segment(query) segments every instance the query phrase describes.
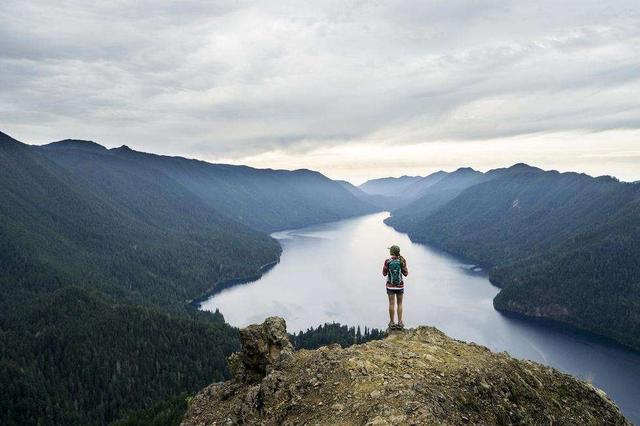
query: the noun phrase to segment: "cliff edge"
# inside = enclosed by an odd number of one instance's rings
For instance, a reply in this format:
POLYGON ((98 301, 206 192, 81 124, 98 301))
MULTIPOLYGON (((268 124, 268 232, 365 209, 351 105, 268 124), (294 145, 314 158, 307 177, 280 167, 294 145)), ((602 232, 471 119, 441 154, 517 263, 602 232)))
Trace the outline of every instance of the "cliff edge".
POLYGON ((429 424, 593 424, 630 425, 617 407, 602 391, 555 370, 533 362, 516 360, 505 353, 496 354, 484 347, 454 340, 431 326, 390 333, 385 339, 343 349, 337 344, 315 350, 294 351, 287 337, 285 323, 282 318, 270 317, 263 324, 250 326, 240 331, 243 351, 229 357, 234 379, 223 383, 215 383, 202 390, 193 400, 182 424, 186 426, 199 425, 263 424, 267 425, 330 424, 360 425, 429 424))

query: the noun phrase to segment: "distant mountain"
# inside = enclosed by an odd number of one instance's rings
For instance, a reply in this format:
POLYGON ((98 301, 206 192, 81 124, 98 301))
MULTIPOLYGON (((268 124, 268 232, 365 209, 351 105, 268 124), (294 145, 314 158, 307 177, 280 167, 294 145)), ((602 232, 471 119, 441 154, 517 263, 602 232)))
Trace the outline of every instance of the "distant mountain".
MULTIPOLYGON (((317 172, 303 169, 294 171, 263 169, 255 169, 250 167, 208 163, 196 160, 137 152, 125 146, 109 150, 78 149, 78 144, 64 141, 40 148, 47 157, 70 172, 101 186, 111 185, 113 179, 143 171, 160 174, 198 198, 201 202, 234 220, 261 231, 269 232, 305 226, 315 223, 333 221, 375 211, 375 207, 361 200, 341 185, 317 172)), ((86 142, 88 146, 94 147, 94 143, 86 142)))
POLYGON ((399 203, 403 204, 405 202, 396 197, 381 195, 376 195, 367 193, 347 181, 336 181, 339 183, 346 189, 359 199, 371 206, 376 210, 385 211, 394 209, 399 203))
POLYGON ((404 231, 411 229, 414 223, 434 212, 461 193, 464 189, 491 178, 491 177, 482 173, 469 168, 461 168, 451 173, 439 172, 429 181, 423 183, 418 191, 414 193, 417 198, 405 206, 393 211, 393 216, 387 220, 387 223, 404 231))
POLYGON ((45 147, 56 148, 62 148, 83 150, 87 151, 100 152, 106 152, 107 148, 92 141, 71 139, 67 139, 51 143, 43 146, 45 147))
POLYGON ((443 204, 436 187, 447 184, 445 178, 417 202, 424 206, 434 205, 438 208, 406 208, 395 213, 388 223, 408 232, 413 240, 432 244, 490 267, 490 279, 503 289, 493 302, 498 309, 561 321, 617 340, 640 350, 640 317, 636 314, 640 308, 640 187, 608 177, 593 178, 582 174, 545 171, 519 163, 511 168, 493 170, 485 174, 467 173, 466 188, 443 204))
POLYGON ((393 197, 401 196, 402 193, 413 184, 424 178, 420 176, 403 176, 398 178, 392 177, 380 178, 366 181, 358 187, 366 193, 373 195, 381 195, 393 197))
POLYGON ((369 195, 373 203, 384 210, 393 211, 400 209, 418 198, 431 186, 447 175, 446 172, 440 171, 424 177, 418 176, 404 176, 397 178, 389 177, 370 180, 364 183, 358 187, 361 191, 369 195))
POLYGON ((411 199, 416 199, 423 195, 426 190, 430 187, 437 183, 449 174, 443 171, 438 171, 422 178, 414 182, 405 188, 402 194, 403 197, 411 199))

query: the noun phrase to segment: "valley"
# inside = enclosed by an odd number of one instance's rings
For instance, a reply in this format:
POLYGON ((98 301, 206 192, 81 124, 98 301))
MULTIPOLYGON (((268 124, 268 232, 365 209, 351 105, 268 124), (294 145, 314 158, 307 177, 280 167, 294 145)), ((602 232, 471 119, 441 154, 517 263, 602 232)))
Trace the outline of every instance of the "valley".
MULTIPOLYGON (((69 139, 38 146, 25 144, 0 132, 0 378, 8 391, 0 404, 0 422, 7 424, 41 423, 46 419, 63 424, 109 423, 126 415, 198 390, 210 381, 229 378, 226 358, 239 347, 237 328, 275 313, 286 317, 295 332, 332 321, 352 326, 384 328, 386 321, 379 275, 385 247, 398 242, 412 259, 412 296, 407 298, 408 324, 434 324, 458 339, 475 341, 518 357, 534 359, 593 382, 609 391, 630 418, 638 418, 629 401, 638 399, 637 353, 575 333, 504 316, 500 312, 550 320, 605 337, 638 350, 640 335, 640 246, 640 186, 610 178, 542 170, 522 164, 484 172, 466 168, 424 176, 377 179, 359 187, 306 169, 290 170, 257 169, 140 152, 125 146, 108 149, 94 142, 69 139), (212 312, 197 310, 195 304, 213 294, 202 306, 212 312)), ((342 339, 351 339, 345 327, 342 339)))

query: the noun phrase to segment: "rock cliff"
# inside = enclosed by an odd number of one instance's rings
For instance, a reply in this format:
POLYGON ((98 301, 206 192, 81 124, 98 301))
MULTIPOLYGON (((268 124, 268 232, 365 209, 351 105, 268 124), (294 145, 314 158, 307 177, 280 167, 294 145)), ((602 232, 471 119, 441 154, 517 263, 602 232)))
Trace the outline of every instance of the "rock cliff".
POLYGON ((622 425, 630 424, 604 392, 548 367, 532 362, 515 360, 505 353, 494 354, 485 347, 453 340, 433 327, 423 327, 392 333, 384 339, 346 348, 334 345, 311 351, 305 350, 294 351, 287 338, 285 323, 282 318, 270 317, 263 324, 250 326, 240 331, 243 351, 229 358, 234 380, 209 385, 195 397, 183 421, 183 425, 222 425, 245 424, 288 425, 311 424, 383 425, 404 424, 559 424, 576 425, 599 424, 622 425))

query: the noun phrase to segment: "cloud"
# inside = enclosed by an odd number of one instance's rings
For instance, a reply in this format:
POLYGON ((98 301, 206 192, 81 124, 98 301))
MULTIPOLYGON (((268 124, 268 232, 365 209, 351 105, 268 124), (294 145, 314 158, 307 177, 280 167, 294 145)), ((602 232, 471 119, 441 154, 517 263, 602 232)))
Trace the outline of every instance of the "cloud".
POLYGON ((598 132, 640 128, 640 8, 635 0, 510 2, 482 0, 379 2, 343 1, 311 2, 290 1, 224 2, 125 0, 109 2, 4 0, 0 15, 0 126, 26 142, 44 142, 65 137, 88 138, 112 146, 124 143, 139 149, 198 157, 240 159, 281 152, 289 155, 348 146, 479 141, 556 132, 598 132))

